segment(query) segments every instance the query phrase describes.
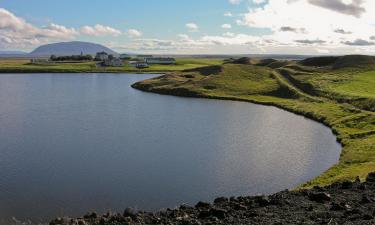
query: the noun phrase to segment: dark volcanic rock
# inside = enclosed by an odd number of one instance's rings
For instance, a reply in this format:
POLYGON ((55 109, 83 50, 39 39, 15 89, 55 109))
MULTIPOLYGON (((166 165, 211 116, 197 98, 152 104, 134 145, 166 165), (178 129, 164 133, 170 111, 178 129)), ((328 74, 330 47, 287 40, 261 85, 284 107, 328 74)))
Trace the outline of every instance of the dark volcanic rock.
POLYGON ((331 196, 329 194, 322 192, 314 193, 314 192, 309 194, 309 199, 313 201, 320 202, 330 201, 331 200, 331 196))
POLYGON ((310 190, 303 190, 295 192, 285 191, 269 196, 244 197, 216 198, 213 204, 202 202, 197 203, 194 207, 183 205, 175 209, 169 209, 155 213, 137 212, 130 208, 127 208, 122 215, 110 213, 100 216, 95 213, 86 214, 83 218, 75 219, 59 218, 52 221, 50 225, 100 225, 171 224, 192 225, 225 224, 244 224, 265 225, 284 224, 290 225, 299 224, 362 225, 366 225, 375 224, 375 173, 371 173, 363 184, 359 180, 352 182, 347 181, 330 185, 326 187, 316 187, 310 190))

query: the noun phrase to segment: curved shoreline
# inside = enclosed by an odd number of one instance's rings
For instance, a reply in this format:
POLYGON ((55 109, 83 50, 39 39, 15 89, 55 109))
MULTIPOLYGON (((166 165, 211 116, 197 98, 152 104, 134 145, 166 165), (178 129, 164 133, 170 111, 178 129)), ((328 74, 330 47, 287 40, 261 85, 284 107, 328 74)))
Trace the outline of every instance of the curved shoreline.
MULTIPOLYGON (((293 109, 285 106, 281 104, 277 104, 276 102, 268 101, 270 102, 265 102, 249 99, 244 99, 233 96, 234 97, 212 96, 201 95, 193 92, 185 92, 185 94, 181 94, 184 92, 162 91, 164 90, 158 91, 151 91, 146 88, 142 87, 141 82, 138 82, 132 85, 133 88, 138 90, 157 94, 174 96, 181 97, 196 98, 213 99, 217 100, 236 101, 245 102, 262 105, 267 106, 271 106, 276 107, 280 109, 312 120, 316 122, 320 123, 330 129, 335 136, 337 141, 341 146, 341 154, 345 145, 344 144, 343 139, 339 137, 339 132, 335 129, 334 129, 332 125, 325 120, 325 118, 315 116, 313 113, 306 112, 293 109)), ((302 188, 310 188, 314 186, 307 184, 311 181, 309 181, 305 184, 301 184, 297 189, 302 188)), ((317 175, 320 176, 322 175, 317 175)))
MULTIPOLYGON (((375 163, 371 161, 360 161, 352 159, 346 159, 344 155, 351 154, 358 144, 362 144, 361 137, 369 138, 367 146, 369 151, 375 147, 372 145, 373 131, 347 132, 348 125, 339 123, 349 118, 356 117, 374 117, 374 113, 358 109, 352 106, 338 103, 327 99, 321 100, 308 99, 303 97, 305 100, 275 97, 260 95, 254 95, 240 96, 228 95, 221 93, 208 94, 200 89, 187 88, 180 84, 188 83, 185 78, 185 82, 175 82, 174 78, 169 78, 169 75, 163 76, 144 81, 138 82, 132 85, 133 88, 143 91, 166 95, 171 95, 183 97, 203 98, 212 99, 240 101, 277 107, 283 110, 300 115, 320 123, 330 128, 332 132, 336 137, 337 142, 341 144, 342 150, 339 162, 325 172, 314 179, 300 186, 300 188, 310 188, 316 185, 323 186, 332 184, 332 183, 344 180, 353 180, 358 176, 363 180, 371 171, 375 170, 375 163), (346 172, 350 172, 355 171, 355 174, 346 172), (358 165, 360 168, 356 168, 358 165)), ((360 153, 357 153, 356 157, 361 157, 360 153)))
MULTIPOLYGON (((212 203, 199 202, 194 207, 183 205, 177 208, 162 210, 154 213, 134 210, 129 208, 122 213, 113 213, 109 212, 103 215, 95 213, 90 213, 80 218, 58 218, 52 221, 50 225, 66 225, 81 224, 85 225, 140 224, 181 224, 185 225, 222 224, 343 224, 361 224, 366 225, 375 223, 375 211, 371 210, 375 207, 375 173, 368 174, 365 170, 362 178, 368 177, 362 184, 359 177, 348 178, 356 181, 347 181, 335 182, 339 180, 346 180, 348 177, 338 177, 330 176, 331 172, 335 172, 334 167, 339 167, 343 160, 342 156, 339 163, 316 179, 302 186, 296 191, 284 191, 268 196, 218 198, 212 203), (334 179, 318 180, 325 175, 334 179), (311 189, 301 189, 306 187, 311 189)), ((225 100, 241 101, 270 106, 274 106, 286 111, 297 114, 321 123, 330 128, 336 136, 337 140, 343 147, 343 155, 348 145, 353 144, 347 141, 351 136, 343 131, 334 121, 345 120, 345 116, 351 116, 344 113, 342 118, 335 117, 332 123, 332 118, 319 111, 307 110, 303 107, 310 104, 324 104, 313 102, 300 102, 296 100, 275 98, 267 96, 254 96, 247 98, 225 95, 208 95, 174 85, 172 89, 165 87, 154 88, 150 85, 141 81, 132 85, 135 89, 159 94, 176 96, 225 100)), ((328 105, 339 107, 335 110, 347 110, 354 113, 365 113, 355 108, 343 106, 328 101, 328 105)), ((159 77, 151 80, 158 82, 159 77)))

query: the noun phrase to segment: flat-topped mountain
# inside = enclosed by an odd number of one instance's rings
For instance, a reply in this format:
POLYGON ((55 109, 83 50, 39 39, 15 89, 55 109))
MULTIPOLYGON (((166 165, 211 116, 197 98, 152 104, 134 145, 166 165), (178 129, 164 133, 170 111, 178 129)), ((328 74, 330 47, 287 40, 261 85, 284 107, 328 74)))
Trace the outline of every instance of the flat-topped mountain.
POLYGON ((30 55, 34 56, 38 56, 61 55, 78 55, 82 53, 85 54, 95 55, 98 52, 105 52, 109 54, 118 55, 116 52, 102 45, 93 43, 85 42, 73 41, 75 42, 64 42, 44 45, 40 46, 30 53, 30 55))

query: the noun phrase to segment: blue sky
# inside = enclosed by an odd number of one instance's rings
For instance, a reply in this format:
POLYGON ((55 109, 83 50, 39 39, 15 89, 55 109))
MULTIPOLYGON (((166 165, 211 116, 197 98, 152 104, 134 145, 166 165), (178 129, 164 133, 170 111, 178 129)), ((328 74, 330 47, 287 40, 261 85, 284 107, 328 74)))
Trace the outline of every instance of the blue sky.
POLYGON ((223 53, 291 53, 322 54, 356 52, 365 49, 371 53, 374 49, 375 34, 371 32, 375 25, 369 21, 375 21, 374 15, 374 1, 331 0, 333 4, 328 5, 322 0, 208 0, 201 1, 197 0, 182 1, 174 0, 69 0, 60 1, 42 0, 1 0, 0 5, 0 50, 31 50, 41 44, 52 42, 76 40, 97 42, 106 45, 122 52, 198 53, 212 54, 223 53))

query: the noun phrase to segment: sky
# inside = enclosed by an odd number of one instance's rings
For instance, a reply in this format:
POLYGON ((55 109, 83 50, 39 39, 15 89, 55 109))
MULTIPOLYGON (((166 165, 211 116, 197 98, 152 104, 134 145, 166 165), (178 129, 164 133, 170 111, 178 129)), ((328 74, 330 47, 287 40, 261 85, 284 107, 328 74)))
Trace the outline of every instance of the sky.
POLYGON ((375 0, 369 0, 187 0, 70 0, 59 1, 43 0, 0 0, 0 50, 13 50, 30 51, 43 44, 65 41, 88 41, 105 45, 121 53, 200 54, 296 54, 319 55, 358 54, 375 54, 375 0))

